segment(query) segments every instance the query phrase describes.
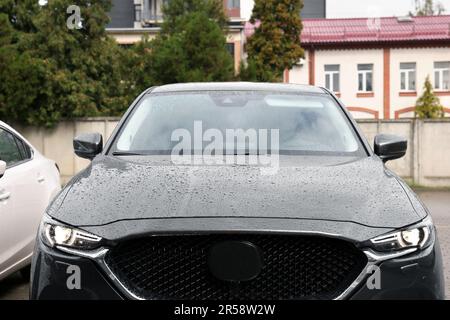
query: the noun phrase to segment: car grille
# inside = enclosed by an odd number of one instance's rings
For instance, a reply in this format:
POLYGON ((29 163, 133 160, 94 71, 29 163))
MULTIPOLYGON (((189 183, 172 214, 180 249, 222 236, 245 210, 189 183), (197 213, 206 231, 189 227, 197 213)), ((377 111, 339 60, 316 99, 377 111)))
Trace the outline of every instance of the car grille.
POLYGON ((126 289, 138 297, 146 299, 162 299, 229 300, 233 299, 260 300, 332 299, 336 297, 350 285, 362 271, 367 262, 366 256, 352 244, 342 240, 313 236, 261 234, 243 234, 237 235, 215 234, 207 235, 153 236, 125 241, 112 248, 105 258, 105 262, 126 289), (228 282, 217 279, 211 274, 207 261, 209 249, 214 245, 223 241, 248 241, 259 247, 262 259, 262 270, 255 279, 243 282, 228 282))

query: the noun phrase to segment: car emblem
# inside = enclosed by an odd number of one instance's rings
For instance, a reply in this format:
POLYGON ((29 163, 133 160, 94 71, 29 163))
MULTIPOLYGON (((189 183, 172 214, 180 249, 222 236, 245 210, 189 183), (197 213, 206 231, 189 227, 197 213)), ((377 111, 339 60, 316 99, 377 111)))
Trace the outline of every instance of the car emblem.
POLYGON ((250 242, 244 241, 223 241, 211 247, 208 258, 208 263, 211 273, 217 278, 224 281, 233 282, 249 281, 256 278, 260 274, 262 267, 262 260, 260 250, 257 246, 250 242))

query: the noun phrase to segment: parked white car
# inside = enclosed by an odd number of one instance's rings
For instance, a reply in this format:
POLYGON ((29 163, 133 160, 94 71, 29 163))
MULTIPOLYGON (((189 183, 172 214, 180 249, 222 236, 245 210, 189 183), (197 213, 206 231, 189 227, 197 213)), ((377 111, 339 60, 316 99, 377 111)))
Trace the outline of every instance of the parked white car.
POLYGON ((61 188, 59 171, 55 162, 44 157, 20 134, 4 123, 0 121, 0 280, 19 270, 23 271, 23 275, 27 276, 27 268, 30 264, 36 236, 40 221, 48 204, 61 188))

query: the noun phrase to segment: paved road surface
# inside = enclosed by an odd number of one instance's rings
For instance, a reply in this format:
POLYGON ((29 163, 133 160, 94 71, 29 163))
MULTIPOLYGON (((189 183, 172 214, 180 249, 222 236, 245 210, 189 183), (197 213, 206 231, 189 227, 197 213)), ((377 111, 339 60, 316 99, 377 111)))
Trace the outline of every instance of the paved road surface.
MULTIPOLYGON (((433 219, 437 227, 443 255, 446 280, 446 289, 447 297, 450 297, 450 192, 430 191, 425 192, 418 192, 421 198, 430 210, 433 219)), ((0 282, 0 300, 5 299, 23 300, 28 298, 28 291, 29 287, 28 283, 21 278, 20 274, 17 273, 0 282)))

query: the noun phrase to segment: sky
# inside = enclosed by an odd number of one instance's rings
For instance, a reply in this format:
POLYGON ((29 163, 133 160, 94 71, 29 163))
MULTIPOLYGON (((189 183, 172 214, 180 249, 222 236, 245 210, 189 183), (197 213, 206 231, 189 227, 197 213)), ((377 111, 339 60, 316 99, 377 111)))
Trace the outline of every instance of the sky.
MULTIPOLYGON (((414 0, 327 0, 327 18, 338 18, 361 17, 373 17, 396 16, 403 16, 414 10, 414 0)), ((434 0, 435 3, 440 2, 443 4, 446 10, 446 14, 450 14, 450 0, 434 0)))

